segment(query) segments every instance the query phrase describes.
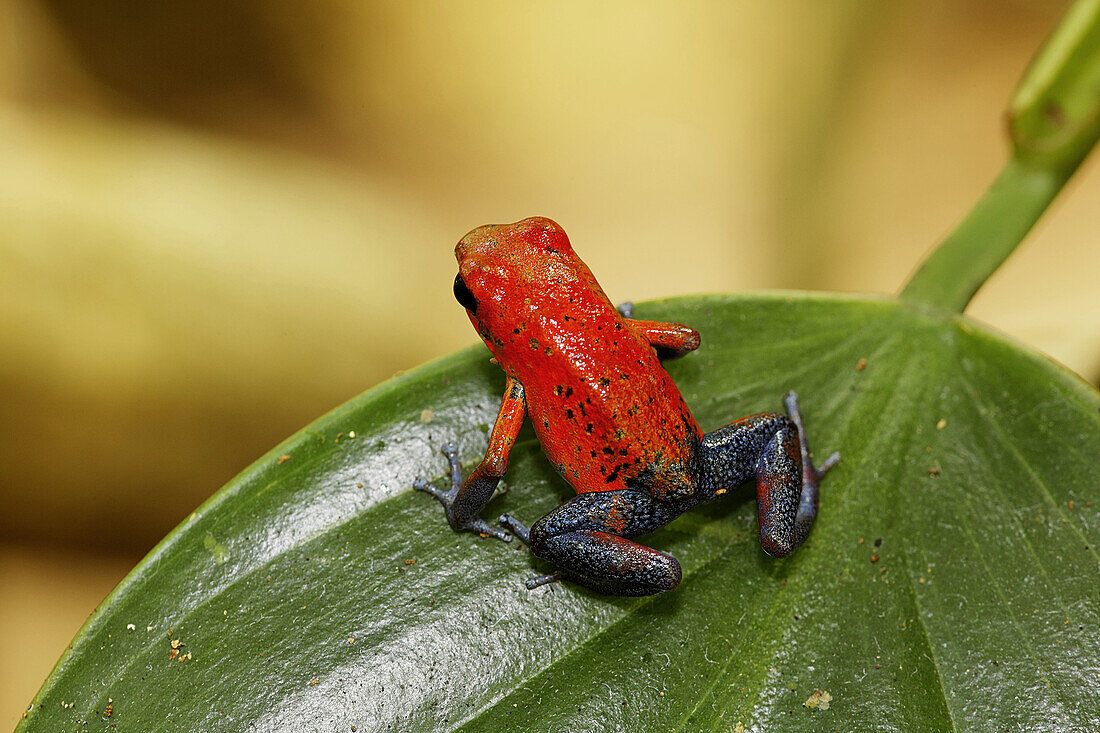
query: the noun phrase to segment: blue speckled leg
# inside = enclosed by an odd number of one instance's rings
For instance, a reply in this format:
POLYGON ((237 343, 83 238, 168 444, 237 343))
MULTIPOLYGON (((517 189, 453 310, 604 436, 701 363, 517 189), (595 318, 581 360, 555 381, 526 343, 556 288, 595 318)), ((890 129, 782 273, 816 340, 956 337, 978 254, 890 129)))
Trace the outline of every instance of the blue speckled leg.
POLYGON ((790 391, 784 399, 789 414, 765 413, 743 418, 704 436, 699 452, 701 498, 705 500, 719 496, 755 475, 757 483, 758 520, 761 546, 773 557, 785 557, 806 540, 816 518, 820 478, 839 461, 839 454, 833 453, 818 470, 812 465, 796 394, 790 391))
MULTIPOLYGON (((684 508, 660 501, 643 492, 618 490, 580 494, 540 519, 529 529, 507 514, 498 520, 529 545, 534 555, 558 566, 563 577, 605 594, 636 596, 652 595, 675 587, 682 579, 679 564, 672 556, 637 543, 629 539, 652 531, 666 524, 684 508)), ((554 576, 542 576, 528 581, 528 587, 533 588, 552 580, 554 576)))
POLYGON ((454 529, 472 531, 487 536, 495 537, 504 541, 510 541, 510 536, 502 530, 489 524, 478 516, 481 510, 494 494, 499 477, 481 478, 476 473, 463 484, 461 465, 457 457, 457 447, 453 444, 446 444, 441 448, 450 465, 450 478, 451 488, 445 491, 438 489, 422 477, 417 477, 413 484, 413 489, 433 495, 444 507, 448 521, 454 529))
POLYGON ((413 488, 434 496, 444 507, 448 521, 454 530, 467 530, 509 541, 511 535, 500 529, 492 526, 480 518, 480 514, 493 495, 507 468, 507 460, 526 415, 526 404, 522 385, 509 375, 506 380, 506 390, 492 431, 484 459, 464 482, 461 467, 457 457, 457 447, 450 442, 441 448, 451 467, 450 490, 439 490, 421 476, 414 479, 413 488))

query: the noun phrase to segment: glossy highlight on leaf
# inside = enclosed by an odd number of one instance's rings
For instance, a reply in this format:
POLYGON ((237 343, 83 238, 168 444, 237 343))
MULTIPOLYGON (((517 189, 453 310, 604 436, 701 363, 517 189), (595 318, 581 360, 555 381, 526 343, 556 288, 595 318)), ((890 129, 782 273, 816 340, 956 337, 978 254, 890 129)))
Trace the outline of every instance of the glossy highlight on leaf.
MULTIPOLYGON (((685 581, 674 591, 647 599, 607 598, 566 583, 527 591, 522 581, 540 568, 523 547, 450 531, 436 502, 410 489, 416 474, 443 475, 442 443, 456 440, 468 469, 483 451, 505 379, 481 345, 418 368, 350 401, 283 443, 227 485, 151 552, 90 619, 30 707, 18 730, 296 730, 732 730, 739 723, 751 730, 1090 730, 1100 725, 1100 466, 1100 396, 1072 374, 961 316, 934 315, 885 299, 776 294, 678 299, 638 306, 638 317, 679 321, 698 327, 704 342, 699 352, 667 365, 705 430, 749 413, 780 408, 784 390, 797 389, 819 456, 840 449, 845 459, 823 487, 820 517, 806 545, 785 561, 768 558, 757 544, 751 486, 680 518, 649 539, 683 563, 685 581), (804 705, 818 690, 829 695, 828 707, 804 705)), ((487 517, 505 510, 531 522, 570 494, 525 427, 506 475, 508 491, 491 502, 487 517)))

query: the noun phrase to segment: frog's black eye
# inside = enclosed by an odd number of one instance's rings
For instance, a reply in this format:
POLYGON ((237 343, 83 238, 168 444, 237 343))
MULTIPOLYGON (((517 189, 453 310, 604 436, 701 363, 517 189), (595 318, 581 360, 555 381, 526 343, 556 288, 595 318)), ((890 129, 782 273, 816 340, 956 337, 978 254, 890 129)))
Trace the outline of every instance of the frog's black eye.
POLYGON ((476 313, 478 304, 476 299, 467 286, 461 275, 459 273, 454 280, 454 294, 458 302, 465 308, 472 313, 476 313))

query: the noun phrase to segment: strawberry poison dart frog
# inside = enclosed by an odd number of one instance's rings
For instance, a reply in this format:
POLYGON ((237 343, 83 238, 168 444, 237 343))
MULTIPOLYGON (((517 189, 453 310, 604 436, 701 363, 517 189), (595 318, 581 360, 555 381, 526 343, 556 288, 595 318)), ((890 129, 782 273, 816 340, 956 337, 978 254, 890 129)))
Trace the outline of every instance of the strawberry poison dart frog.
POLYGON ((840 460, 835 453, 816 468, 811 461, 796 394, 785 395, 786 414, 770 412, 749 416, 704 434, 658 358, 685 354, 700 346, 699 332, 680 324, 631 319, 630 308, 616 309, 574 250, 562 228, 547 218, 530 218, 514 224, 477 227, 455 247, 460 271, 454 281, 454 294, 506 375, 505 392, 483 461, 464 481, 454 445, 442 448, 450 464, 450 487, 443 491, 418 478, 413 487, 431 494, 444 505, 450 526, 508 540, 508 533, 479 517, 506 470, 508 457, 525 417, 529 417, 546 456, 578 494, 529 527, 509 515, 500 516, 499 523, 529 546, 534 555, 556 565, 558 572, 526 581, 529 589, 563 577, 607 595, 642 596, 670 590, 682 579, 677 559, 634 540, 657 529, 695 505, 715 499, 750 478, 756 479, 759 537, 764 551, 775 557, 787 556, 805 540, 817 516, 819 479, 840 460))

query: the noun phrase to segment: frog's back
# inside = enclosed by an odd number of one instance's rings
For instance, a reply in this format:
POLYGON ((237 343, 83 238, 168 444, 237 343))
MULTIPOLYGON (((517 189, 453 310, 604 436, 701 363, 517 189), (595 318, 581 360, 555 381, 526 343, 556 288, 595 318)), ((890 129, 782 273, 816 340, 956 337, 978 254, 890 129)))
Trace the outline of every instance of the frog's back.
POLYGON ((548 458, 578 492, 604 491, 643 486, 659 494, 673 496, 691 493, 690 460, 702 432, 651 345, 617 311, 579 258, 572 273, 556 272, 554 285, 524 297, 532 302, 515 304, 524 307, 528 316, 517 320, 501 363, 524 385, 528 414, 548 458))
POLYGON ((562 228, 548 219, 534 218, 508 225, 480 227, 464 237, 455 250, 461 267, 455 293, 465 300, 471 320, 504 369, 523 384, 528 413, 548 458, 579 493, 636 488, 664 496, 682 496, 693 491, 690 462, 702 433, 650 344, 618 313, 586 265, 576 256, 562 228))
POLYGON ((578 492, 603 491, 642 486, 664 495, 690 494, 689 463, 701 433, 683 399, 649 344, 611 310, 614 316, 587 319, 585 333, 562 332, 549 322, 536 339, 540 347, 563 356, 520 365, 515 374, 524 385, 529 417, 549 459, 578 492))

